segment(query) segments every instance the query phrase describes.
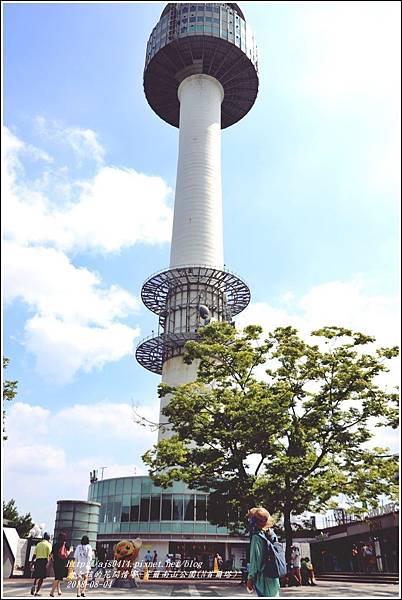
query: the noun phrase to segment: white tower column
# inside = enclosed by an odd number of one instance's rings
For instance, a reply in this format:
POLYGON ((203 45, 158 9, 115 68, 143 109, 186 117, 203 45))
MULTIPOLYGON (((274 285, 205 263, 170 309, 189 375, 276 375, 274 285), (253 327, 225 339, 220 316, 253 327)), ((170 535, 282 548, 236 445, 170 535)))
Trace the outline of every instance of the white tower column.
MULTIPOLYGON (((193 75, 183 80, 178 89, 178 95, 180 103, 180 119, 179 148, 170 265, 170 269, 180 266, 207 265, 223 269, 223 234, 221 168, 221 104, 223 100, 223 88, 216 79, 207 75, 193 75)), ((188 365, 183 362, 182 356, 176 356, 164 361, 162 372, 162 382, 175 387, 193 381, 197 378, 198 361, 188 365)), ((194 298, 188 299, 194 302, 190 327, 194 331, 197 318, 197 299, 195 291, 194 298)), ((162 409, 171 400, 168 396, 161 399, 159 423, 167 423, 167 418, 162 415, 162 409)), ((170 436, 169 432, 159 432, 159 440, 170 436)), ((189 310, 183 306, 183 311, 189 310)))
POLYGON ((211 76, 201 74, 191 76, 182 81, 178 89, 178 97, 180 102, 179 147, 173 227, 170 261, 170 267, 198 265, 208 265, 223 269, 223 233, 222 210, 221 159, 221 105, 224 95, 222 85, 211 76))

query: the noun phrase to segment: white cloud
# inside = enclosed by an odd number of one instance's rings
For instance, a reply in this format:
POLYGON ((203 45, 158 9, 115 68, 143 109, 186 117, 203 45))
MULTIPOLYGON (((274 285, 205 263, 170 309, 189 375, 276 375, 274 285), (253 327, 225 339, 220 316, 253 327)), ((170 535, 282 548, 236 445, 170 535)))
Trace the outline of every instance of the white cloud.
POLYGON ((93 160, 98 163, 102 163, 104 159, 105 150, 98 140, 97 135, 93 130, 76 127, 66 127, 60 121, 46 119, 39 115, 35 120, 36 127, 41 136, 45 139, 52 139, 62 144, 68 145, 78 159, 93 160))
MULTIPOLYGON (((12 403, 8 410, 6 424, 8 438, 5 450, 12 454, 15 448, 49 444, 70 449, 71 457, 81 451, 83 438, 91 445, 86 457, 80 456, 80 460, 92 465, 90 457, 93 453, 107 461, 104 465, 123 464, 122 459, 129 456, 137 459, 140 453, 151 446, 156 440, 156 433, 136 423, 133 406, 129 403, 104 401, 91 404, 76 404, 51 411, 40 406, 19 402, 12 403)), ((159 414, 159 401, 151 405, 140 407, 141 414, 150 420, 157 421, 159 414)))
POLYGON ((172 211, 165 203, 170 190, 161 178, 144 175, 133 170, 114 167, 104 167, 97 174, 93 180, 82 185, 80 201, 69 207, 62 217, 64 230, 74 233, 70 243, 79 249, 91 248, 105 252, 111 252, 139 243, 155 244, 169 241, 171 236, 171 227, 172 211))
POLYGON ((4 128, 3 188, 5 301, 8 306, 20 298, 34 315, 26 322, 23 342, 28 350, 36 356, 37 368, 42 375, 62 384, 70 381, 79 369, 88 372, 132 353, 134 340, 139 334, 139 329, 123 324, 121 320, 138 311, 140 301, 118 285, 104 286, 99 275, 84 267, 76 268, 66 252, 87 251, 113 252, 138 243, 156 244, 170 240, 172 212, 166 203, 171 191, 161 178, 144 175, 135 171, 102 164, 103 151, 93 131, 62 127, 57 123, 38 118, 37 123, 45 137, 67 142, 78 157, 91 152, 99 164, 94 176, 85 180, 70 179, 68 169, 53 167, 34 179, 28 176, 26 157, 48 164, 53 159, 41 150, 25 143, 9 130, 4 128))
POLYGON ((139 329, 118 323, 113 323, 103 327, 91 327, 64 321, 51 316, 42 316, 38 315, 27 321, 25 329, 25 339, 24 343, 27 349, 36 356, 36 364, 38 372, 46 378, 49 378, 59 384, 65 384, 72 380, 77 371, 82 370, 88 373, 97 368, 102 368, 106 363, 118 361, 125 356, 133 353, 134 340, 139 334, 139 329))
POLYGON ((276 326, 294 325, 305 337, 313 330, 324 326, 333 325, 347 327, 376 337, 379 344, 386 345, 393 345, 399 342, 399 310, 400 302, 398 297, 394 296, 376 295, 368 293, 365 289, 363 281, 356 280, 349 282, 334 281, 325 283, 315 286, 297 301, 292 293, 288 291, 283 299, 287 308, 277 308, 265 302, 253 303, 239 316, 238 321, 240 326, 250 323, 259 323, 268 331, 272 331, 276 326), (287 299, 293 297, 291 309, 287 307, 287 299))
MULTIPOLYGON (((172 211, 167 202, 172 191, 160 177, 146 175, 131 169, 102 165, 96 170, 95 175, 85 180, 66 179, 66 170, 53 168, 43 174, 39 181, 27 179, 24 169, 23 155, 28 146, 5 128, 4 136, 4 168, 5 178, 3 183, 4 211, 4 234, 6 238, 22 245, 37 244, 51 245, 64 251, 93 250, 100 252, 115 252, 138 243, 153 244, 168 242, 171 236, 172 211)), ((90 139, 89 130, 84 135, 90 139)))
MULTIPOLYGON (((139 457, 156 442, 156 434, 136 424, 134 420, 133 407, 128 403, 115 403, 104 401, 91 404, 74 405, 66 408, 50 410, 20 402, 12 403, 7 412, 6 424, 8 439, 4 446, 5 455, 4 468, 4 499, 14 498, 21 513, 30 511, 35 521, 45 522, 49 532, 53 529, 57 499, 86 499, 90 471, 105 466, 104 478, 146 474, 146 469, 139 457)), ((159 403, 141 408, 141 412, 154 421, 157 417, 159 403)))
POLYGON ((134 340, 139 334, 139 329, 130 327, 117 321, 139 310, 139 300, 117 285, 102 288, 99 276, 85 268, 75 268, 65 254, 52 248, 26 247, 4 242, 4 249, 5 303, 9 304, 18 298, 22 299, 36 314, 26 322, 24 341, 26 348, 36 356, 38 371, 44 376, 61 384, 70 381, 78 370, 82 369, 87 372, 132 353, 134 340))
POLYGON ((83 267, 78 268, 73 265, 65 254, 52 248, 34 247, 26 247, 4 242, 4 272, 7 283, 4 296, 7 304, 19 298, 43 316, 52 316, 76 323, 93 324, 105 324, 139 310, 139 300, 117 285, 107 288, 102 287, 100 277, 96 274, 83 267))
POLYGON ((92 405, 82 404, 76 404, 66 408, 61 409, 53 419, 53 424, 58 428, 62 426, 72 429, 76 423, 86 423, 87 434, 97 436, 100 434, 107 437, 123 437, 134 434, 134 430, 141 431, 138 425, 134 425, 134 415, 133 408, 130 404, 124 403, 118 404, 106 401, 101 403, 96 403, 96 411, 92 405))
MULTIPOLYGON (((50 411, 40 406, 35 406, 21 402, 13 402, 7 409, 7 420, 6 425, 8 437, 15 441, 22 440, 26 443, 30 443, 37 442, 39 437, 48 434, 48 423, 51 413, 50 411)), ((7 450, 8 443, 5 447, 7 450)))
POLYGON ((66 454, 63 449, 58 448, 49 444, 40 444, 15 446, 13 452, 7 455, 7 468, 11 470, 16 474, 26 475, 27 474, 33 475, 44 474, 50 474, 60 469, 65 469, 66 465, 66 454))

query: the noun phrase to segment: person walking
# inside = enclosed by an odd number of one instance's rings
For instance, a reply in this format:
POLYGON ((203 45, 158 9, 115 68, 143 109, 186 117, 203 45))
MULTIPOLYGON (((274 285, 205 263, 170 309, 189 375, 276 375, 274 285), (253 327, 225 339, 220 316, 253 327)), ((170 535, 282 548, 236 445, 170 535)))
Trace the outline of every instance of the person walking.
POLYGON ((300 567, 302 583, 303 586, 308 585, 309 585, 309 570, 307 566, 309 560, 307 557, 301 559, 301 567, 300 567))
POLYGON ((301 570, 301 562, 300 549, 293 545, 291 548, 291 554, 290 558, 291 568, 290 574, 296 581, 298 586, 302 585, 301 573, 300 568, 301 570))
POLYGON ((249 567, 249 564, 246 559, 242 559, 241 574, 241 581, 239 585, 247 584, 249 567))
POLYGON ((99 545, 96 551, 96 555, 97 561, 96 566, 93 572, 92 577, 93 578, 97 577, 97 572, 101 572, 104 577, 106 570, 106 568, 107 552, 105 548, 99 545))
POLYGON ((75 564, 74 568, 78 579, 77 586, 77 597, 85 597, 86 588, 87 586, 89 573, 91 569, 91 565, 93 556, 93 551, 90 545, 88 536, 84 535, 81 540, 81 543, 77 547, 74 554, 75 564), (81 589, 81 583, 82 585, 82 592, 81 589))
POLYGON ((156 550, 154 550, 154 552, 152 560, 154 568, 157 568, 157 563, 158 555, 156 550))
POLYGON ((305 559, 308 572, 308 579, 309 585, 313 585, 315 586, 316 584, 314 580, 315 576, 314 575, 314 568, 312 563, 309 558, 310 557, 306 557, 305 559))
POLYGON ((272 531, 273 520, 269 512, 264 507, 255 507, 248 512, 249 524, 251 531, 250 556, 250 561, 247 584, 247 587, 250 592, 255 591, 259 597, 279 597, 279 593, 280 585, 279 578, 268 578, 264 571, 264 554, 266 550, 266 543, 259 534, 261 532, 270 539, 273 543, 277 541, 277 535, 272 531))
POLYGON ((41 541, 36 545, 34 557, 33 556, 34 564, 33 576, 34 578, 34 584, 31 588, 31 595, 40 596, 39 592, 43 583, 43 582, 47 575, 47 567, 50 555, 51 555, 52 547, 50 543, 50 537, 48 533, 44 533, 42 541, 41 541))
POLYGON ((64 532, 60 532, 57 538, 57 542, 53 545, 50 557, 50 559, 53 563, 54 577, 50 594, 51 597, 54 597, 56 590, 60 597, 61 593, 61 582, 67 575, 67 562, 69 551, 66 546, 66 540, 67 536, 64 532))
POLYGON ((170 571, 171 569, 172 563, 171 558, 171 554, 167 553, 165 559, 165 571, 170 571))

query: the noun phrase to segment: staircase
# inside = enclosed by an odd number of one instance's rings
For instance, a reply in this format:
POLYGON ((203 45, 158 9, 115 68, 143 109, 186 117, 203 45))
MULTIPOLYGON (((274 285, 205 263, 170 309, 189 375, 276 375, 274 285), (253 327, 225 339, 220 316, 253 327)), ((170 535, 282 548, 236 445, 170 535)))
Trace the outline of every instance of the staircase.
POLYGON ((399 577, 398 573, 364 573, 342 572, 337 571, 335 572, 326 572, 316 576, 317 581, 328 581, 366 583, 374 583, 399 584, 399 577))

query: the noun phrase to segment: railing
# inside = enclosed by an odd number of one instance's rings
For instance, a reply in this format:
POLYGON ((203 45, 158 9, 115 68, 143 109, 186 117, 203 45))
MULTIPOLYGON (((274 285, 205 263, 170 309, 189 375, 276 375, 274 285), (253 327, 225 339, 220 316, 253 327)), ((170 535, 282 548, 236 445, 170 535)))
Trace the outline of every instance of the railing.
POLYGON ((144 283, 145 283, 162 274, 169 271, 173 271, 177 269, 203 268, 208 269, 212 269, 217 271, 221 271, 227 273, 236 277, 244 283, 248 285, 246 281, 236 273, 230 270, 223 264, 223 268, 216 266, 212 265, 198 264, 192 265, 184 264, 182 265, 176 265, 173 267, 168 267, 161 270, 155 272, 146 279, 144 283))

